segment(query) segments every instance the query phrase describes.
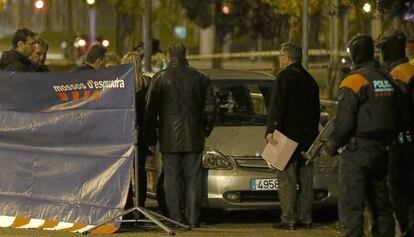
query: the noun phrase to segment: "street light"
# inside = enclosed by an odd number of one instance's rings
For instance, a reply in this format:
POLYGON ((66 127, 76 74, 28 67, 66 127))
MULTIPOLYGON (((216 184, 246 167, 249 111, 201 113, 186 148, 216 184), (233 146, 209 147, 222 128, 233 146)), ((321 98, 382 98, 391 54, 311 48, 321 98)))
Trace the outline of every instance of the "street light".
POLYGON ((105 39, 105 40, 102 41, 102 45, 105 47, 108 47, 109 45, 109 41, 105 39))
POLYGON ((78 42, 78 44, 81 48, 82 47, 86 46, 86 41, 84 39, 80 39, 78 42))
POLYGON ((42 9, 43 8, 45 4, 43 0, 36 0, 35 3, 35 8, 38 9, 42 9))
POLYGON ((363 7, 363 10, 367 13, 371 12, 371 5, 369 3, 365 3, 363 7))

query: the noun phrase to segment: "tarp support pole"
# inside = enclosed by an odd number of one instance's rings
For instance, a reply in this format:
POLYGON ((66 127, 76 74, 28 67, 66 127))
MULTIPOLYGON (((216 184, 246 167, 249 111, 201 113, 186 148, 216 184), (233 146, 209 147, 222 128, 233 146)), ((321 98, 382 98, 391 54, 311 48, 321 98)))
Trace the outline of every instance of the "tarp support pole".
MULTIPOLYGON (((135 145, 134 165, 135 189, 134 196, 135 194, 135 207, 129 209, 115 216, 110 218, 88 230, 82 233, 84 235, 89 234, 94 230, 104 225, 116 221, 120 217, 135 211, 139 212, 149 220, 154 223, 170 235, 175 235, 175 232, 159 220, 156 218, 158 218, 184 228, 187 230, 191 230, 190 226, 181 223, 166 217, 160 214, 146 209, 138 206, 139 195, 138 186, 139 182, 138 175, 138 147, 139 146, 135 145)), ((136 219, 132 221, 141 222, 145 221, 136 219)), ((125 220, 125 222, 132 222, 130 220, 125 220)), ((123 220, 119 222, 124 222, 123 220)))

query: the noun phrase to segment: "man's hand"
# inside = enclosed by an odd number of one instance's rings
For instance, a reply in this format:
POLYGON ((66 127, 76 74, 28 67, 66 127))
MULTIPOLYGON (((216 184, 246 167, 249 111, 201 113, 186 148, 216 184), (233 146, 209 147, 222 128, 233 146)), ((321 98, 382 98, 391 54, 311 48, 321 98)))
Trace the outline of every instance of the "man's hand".
POLYGON ((266 136, 266 140, 269 141, 267 142, 275 146, 278 144, 278 141, 273 138, 273 134, 272 133, 268 133, 266 136))

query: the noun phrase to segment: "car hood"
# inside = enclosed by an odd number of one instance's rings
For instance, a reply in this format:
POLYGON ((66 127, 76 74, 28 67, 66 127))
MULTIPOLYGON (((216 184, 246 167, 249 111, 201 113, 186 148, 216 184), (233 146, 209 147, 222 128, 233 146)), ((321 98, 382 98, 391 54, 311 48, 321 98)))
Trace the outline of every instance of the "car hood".
POLYGON ((266 141, 264 137, 265 130, 265 126, 245 126, 241 127, 215 127, 213 131, 206 141, 206 145, 215 149, 225 155, 230 156, 260 156, 266 144, 266 141))

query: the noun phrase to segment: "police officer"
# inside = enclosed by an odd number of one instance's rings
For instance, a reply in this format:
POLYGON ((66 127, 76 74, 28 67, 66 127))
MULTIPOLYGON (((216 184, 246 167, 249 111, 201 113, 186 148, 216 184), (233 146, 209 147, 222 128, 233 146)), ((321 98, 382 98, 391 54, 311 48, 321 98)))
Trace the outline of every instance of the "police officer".
POLYGON ((396 128, 394 88, 388 73, 380 68, 378 63, 374 58, 374 46, 372 38, 367 35, 357 35, 351 39, 349 45, 351 57, 354 66, 353 71, 344 78, 339 89, 337 114, 334 120, 334 128, 323 149, 325 153, 332 156, 337 153, 338 149, 342 148, 342 156, 339 171, 340 188, 339 193, 339 214, 341 223, 343 227, 343 236, 360 237, 364 236, 363 215, 365 204, 367 204, 372 216, 372 236, 394 236, 395 224, 387 187, 388 157, 387 147, 396 128))
POLYGON ((414 124, 413 116, 414 112, 414 89, 413 85, 414 77, 414 67, 410 64, 405 52, 406 38, 403 33, 396 31, 384 33, 379 39, 376 46, 380 49, 385 68, 389 71, 395 83, 403 93, 403 95, 406 100, 406 104, 399 105, 408 107, 402 115, 402 121, 398 127, 399 131, 395 148, 392 153, 392 158, 390 162, 390 190, 391 198, 395 215, 400 227, 402 237, 413 236, 413 223, 414 219, 411 215, 411 225, 410 218, 409 208, 414 206, 414 195, 410 194, 414 191, 414 161, 413 157, 414 151, 414 144, 411 137, 413 132, 414 124))

